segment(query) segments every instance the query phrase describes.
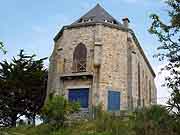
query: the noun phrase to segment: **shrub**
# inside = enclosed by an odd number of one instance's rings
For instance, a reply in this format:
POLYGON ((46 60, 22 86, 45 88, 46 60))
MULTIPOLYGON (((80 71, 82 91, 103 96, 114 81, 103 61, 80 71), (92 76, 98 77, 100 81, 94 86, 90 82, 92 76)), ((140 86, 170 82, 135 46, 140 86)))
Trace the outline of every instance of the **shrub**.
POLYGON ((129 120, 128 116, 124 117, 125 116, 120 117, 122 116, 117 116, 113 113, 109 113, 105 111, 102 110, 102 106, 101 105, 97 105, 99 106, 94 107, 94 112, 95 116, 94 125, 96 133, 102 134, 104 135, 108 134, 106 135, 118 135, 122 133, 124 134, 122 135, 132 135, 133 133, 133 132, 130 119, 129 120))
POLYGON ((37 135, 122 135, 120 134, 127 135, 180 135, 180 131, 179 129, 180 125, 180 121, 166 110, 166 108, 161 106, 154 106, 147 108, 142 108, 130 113, 126 112, 128 115, 124 116, 125 115, 116 116, 104 111, 102 111, 101 106, 95 107, 96 116, 94 120, 82 121, 67 127, 63 127, 57 126, 58 122, 57 120, 68 115, 72 113, 76 107, 72 107, 71 103, 69 103, 62 97, 54 97, 49 101, 47 102, 49 106, 54 106, 49 108, 45 111, 49 114, 44 115, 49 123, 52 123, 52 118, 53 118, 55 126, 52 124, 42 124, 36 127, 32 127, 24 126, 15 128, 7 129, 2 132, 12 134, 37 135), (56 109, 60 109, 64 110, 64 115, 60 112, 56 110, 56 109), (57 113, 53 113, 55 107, 56 112, 57 113), (68 110, 67 113, 65 110, 68 110), (50 113, 47 112, 53 111, 50 113), (57 114, 57 116, 54 115, 57 114))
POLYGON ((135 130, 136 134, 147 135, 155 135, 153 134, 160 135, 169 135, 173 134, 174 135, 178 135, 180 134, 180 130, 177 127, 179 126, 180 128, 180 123, 179 121, 174 119, 173 117, 174 116, 170 114, 165 107, 161 106, 154 105, 149 108, 145 108, 137 110, 136 111, 134 114, 134 132, 135 130))
POLYGON ((68 116, 74 112, 78 111, 79 109, 79 104, 77 103, 69 103, 64 97, 60 96, 54 96, 51 98, 49 98, 43 108, 42 107, 41 115, 45 123, 49 123, 55 125, 56 127, 63 126, 64 126, 64 122, 66 121, 68 116))

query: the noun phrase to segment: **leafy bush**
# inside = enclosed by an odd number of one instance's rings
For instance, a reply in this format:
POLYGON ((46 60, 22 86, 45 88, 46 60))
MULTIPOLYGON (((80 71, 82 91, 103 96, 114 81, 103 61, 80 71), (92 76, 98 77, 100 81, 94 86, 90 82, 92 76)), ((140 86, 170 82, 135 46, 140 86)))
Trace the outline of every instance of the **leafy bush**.
POLYGON ((96 132, 97 133, 105 135, 107 134, 108 135, 118 135, 122 133, 125 135, 129 135, 133 134, 132 128, 131 124, 132 126, 130 119, 129 120, 128 116, 117 116, 112 113, 108 113, 108 112, 102 110, 102 106, 101 105, 97 105, 99 106, 94 107, 95 120, 94 121, 95 128, 94 128, 96 132))
POLYGON ((147 135, 155 135, 153 134, 160 135, 171 135, 171 134, 175 135, 179 135, 180 133, 180 131, 178 127, 180 127, 180 121, 174 118, 173 115, 170 114, 165 107, 161 106, 153 105, 155 106, 153 106, 149 108, 145 108, 138 110, 134 113, 134 121, 133 119, 134 125, 134 132, 135 130, 136 134, 147 135))
MULTIPOLYGON (((67 104, 69 104, 64 98, 60 97, 54 97, 48 102, 47 103, 51 103, 53 107, 48 108, 47 112, 52 111, 51 114, 54 117, 48 115, 49 123, 47 124, 43 124, 39 126, 35 127, 30 127, 26 126, 14 128, 10 128, 2 132, 6 132, 11 135, 15 134, 30 135, 122 135, 120 134, 127 135, 179 135, 180 133, 179 126, 180 128, 180 121, 170 113, 164 107, 160 106, 153 106, 148 108, 144 108, 136 110, 134 113, 132 113, 125 112, 129 115, 123 116, 115 116, 107 112, 103 111, 102 110, 100 106, 96 108, 96 115, 95 119, 87 121, 77 122, 73 125, 67 127, 63 126, 55 128, 54 124, 48 124, 52 122, 51 118, 55 119, 61 116, 56 116, 56 117, 53 115, 60 113, 56 111, 53 113, 54 108, 59 110, 59 109, 63 108, 67 110, 71 110, 72 109, 67 109, 67 104), (62 103, 57 103, 57 102, 61 102, 62 103), (55 102, 56 104, 53 103, 55 102), (62 107, 57 107, 60 106, 62 107)), ((69 114, 74 111, 68 111, 67 115, 70 115, 69 114)), ((62 118, 64 115, 60 117, 62 118)))
POLYGON ((56 127, 63 126, 64 126, 64 122, 67 120, 67 116, 68 116, 74 112, 78 111, 79 109, 79 104, 77 103, 69 103, 64 97, 60 96, 52 96, 54 97, 50 97, 47 101, 43 108, 42 107, 41 115, 45 123, 49 123, 58 126, 56 127))

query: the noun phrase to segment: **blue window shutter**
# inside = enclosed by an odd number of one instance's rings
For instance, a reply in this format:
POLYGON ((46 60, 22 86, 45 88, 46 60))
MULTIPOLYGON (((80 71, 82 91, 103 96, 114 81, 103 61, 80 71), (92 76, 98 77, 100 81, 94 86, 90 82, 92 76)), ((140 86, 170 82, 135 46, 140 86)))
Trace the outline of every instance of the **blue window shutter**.
POLYGON ((81 107, 84 108, 88 108, 88 106, 89 102, 88 104, 89 98, 89 89, 87 88, 81 88, 79 89, 70 89, 69 92, 68 98, 70 102, 79 102, 81 107))
POLYGON ((111 111, 119 111, 120 109, 120 92, 114 91, 108 91, 108 110, 111 111))

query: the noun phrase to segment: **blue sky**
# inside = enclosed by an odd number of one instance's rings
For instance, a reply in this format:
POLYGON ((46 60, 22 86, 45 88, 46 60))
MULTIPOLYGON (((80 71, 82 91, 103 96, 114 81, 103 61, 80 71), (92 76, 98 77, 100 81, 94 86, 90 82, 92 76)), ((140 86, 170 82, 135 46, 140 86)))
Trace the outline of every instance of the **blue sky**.
MULTIPOLYGON (((23 49, 29 54, 33 53, 37 55, 38 58, 49 57, 52 51, 53 47, 53 38, 63 25, 67 25, 78 19, 78 18, 84 14, 98 3, 102 6, 113 16, 117 19, 121 21, 123 17, 128 17, 131 22, 130 27, 134 30, 136 35, 150 62, 156 72, 158 72, 158 70, 163 64, 158 62, 153 56, 159 43, 156 38, 149 34, 147 30, 150 25, 151 21, 149 17, 150 13, 156 13, 160 15, 162 19, 167 20, 167 17, 165 12, 167 9, 166 5, 162 2, 165 0, 32 0, 28 1, 22 0, 1 0, 0 17, 0 40, 2 40, 6 46, 7 51, 8 51, 6 55, 0 54, 0 61, 4 59, 9 59, 17 54, 20 49, 23 49)), ((158 78, 157 82, 158 92, 158 96, 161 97, 167 96, 167 93, 164 92, 163 88, 160 88, 160 81, 158 78)), ((48 60, 45 64, 48 65, 48 60)))

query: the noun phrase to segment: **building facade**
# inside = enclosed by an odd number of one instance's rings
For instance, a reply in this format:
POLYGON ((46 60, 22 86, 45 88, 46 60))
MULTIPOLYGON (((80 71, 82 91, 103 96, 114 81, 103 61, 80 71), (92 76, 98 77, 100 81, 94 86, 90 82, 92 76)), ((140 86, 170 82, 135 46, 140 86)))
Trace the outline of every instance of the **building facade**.
POLYGON ((138 107, 148 106, 152 104, 156 104, 156 89, 154 81, 155 74, 137 39, 133 31, 128 26, 129 22, 128 18, 124 18, 122 24, 115 19, 98 4, 87 13, 75 22, 70 25, 64 26, 56 36, 54 39, 55 45, 50 60, 48 82, 48 93, 54 93, 57 95, 63 95, 70 101, 78 101, 80 104, 82 109, 88 110, 97 105, 102 104, 104 110, 115 111, 131 109, 138 107))

